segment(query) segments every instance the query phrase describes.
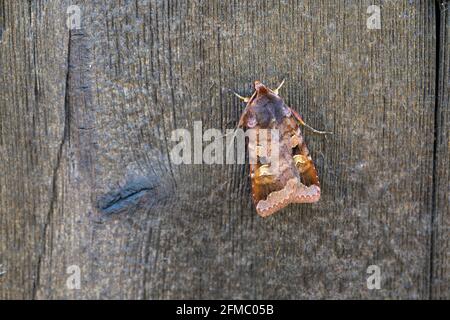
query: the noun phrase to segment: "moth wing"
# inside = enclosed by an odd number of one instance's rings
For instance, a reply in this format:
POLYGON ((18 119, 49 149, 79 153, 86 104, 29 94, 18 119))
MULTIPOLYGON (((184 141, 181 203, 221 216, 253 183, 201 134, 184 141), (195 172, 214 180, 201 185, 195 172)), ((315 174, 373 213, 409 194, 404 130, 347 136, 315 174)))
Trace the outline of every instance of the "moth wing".
POLYGON ((252 193, 254 203, 257 204, 259 201, 267 199, 267 198, 271 193, 283 188, 274 181, 276 177, 269 175, 265 174, 264 167, 256 164, 251 164, 250 167, 252 193))
MULTIPOLYGON (((250 167, 252 187, 252 195, 258 214, 264 217, 270 215, 291 203, 309 203, 318 201, 320 197, 320 186, 317 172, 301 133, 298 122, 295 117, 288 116, 284 118, 283 122, 277 125, 281 133, 280 148, 280 156, 279 163, 281 171, 278 175, 271 174, 270 166, 266 167, 260 164, 251 164, 250 167)), ((249 152, 252 152, 256 146, 249 142, 249 152)))
POLYGON ((298 112, 297 112, 293 109, 289 107, 287 107, 292 115, 299 123, 303 125, 304 123, 303 119, 301 117, 298 112))
POLYGON ((299 128, 294 134, 293 139, 298 139, 299 143, 293 147, 293 156, 292 156, 294 164, 297 169, 301 179, 301 183, 307 186, 315 185, 320 186, 318 175, 313 161, 309 153, 306 143, 301 135, 299 128))

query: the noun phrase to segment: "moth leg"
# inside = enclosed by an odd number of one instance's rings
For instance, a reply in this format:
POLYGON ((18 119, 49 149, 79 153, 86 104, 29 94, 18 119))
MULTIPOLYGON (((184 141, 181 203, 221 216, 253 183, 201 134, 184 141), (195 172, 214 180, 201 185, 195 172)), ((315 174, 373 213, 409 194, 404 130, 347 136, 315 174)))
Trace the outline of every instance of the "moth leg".
POLYGON ((294 116, 300 124, 312 132, 312 133, 322 135, 331 135, 334 133, 332 132, 322 131, 315 129, 304 122, 300 115, 294 110, 290 108, 291 111, 294 116))
POLYGON ((283 79, 279 86, 274 90, 272 91, 276 94, 279 95, 279 91, 284 84, 285 80, 286 79, 283 79))

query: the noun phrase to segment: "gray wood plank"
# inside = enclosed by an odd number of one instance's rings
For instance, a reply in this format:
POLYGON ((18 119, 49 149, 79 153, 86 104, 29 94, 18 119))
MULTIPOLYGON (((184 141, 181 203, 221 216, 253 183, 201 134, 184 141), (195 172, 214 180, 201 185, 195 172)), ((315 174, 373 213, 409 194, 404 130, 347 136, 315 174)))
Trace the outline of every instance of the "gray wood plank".
POLYGON ((68 36, 65 27, 65 16, 57 13, 65 11, 66 6, 58 1, 52 1, 47 3, 18 1, 0 1, 0 14, 3 30, 0 45, 0 262, 5 273, 0 279, 0 299, 13 299, 32 298, 36 288, 40 285, 39 272, 41 259, 45 255, 51 255, 51 243, 47 241, 51 231, 50 225, 52 221, 56 202, 61 201, 62 191, 56 188, 61 165, 64 124, 64 99, 66 88, 68 36))
MULTIPOLYGON (((430 291, 431 224, 433 209, 433 154, 436 64, 435 57, 436 10, 433 2, 388 1, 381 6, 382 28, 374 31, 366 28, 368 1, 247 1, 243 2, 173 1, 103 1, 76 1, 82 11, 82 29, 70 32, 64 27, 67 2, 52 1, 26 6, 0 1, 6 14, 0 65, 11 70, 1 74, 1 170, 0 263, 6 264, 7 273, 0 278, 0 298, 159 298, 429 298, 430 291), (323 198, 315 205, 292 205, 268 219, 259 218, 251 204, 248 170, 245 165, 173 165, 168 158, 171 131, 177 128, 192 128, 194 121, 203 121, 203 128, 234 128, 243 107, 228 89, 250 95, 252 81, 258 79, 273 87, 283 78, 288 79, 280 95, 314 127, 335 131, 328 141, 308 134, 306 138, 319 172, 323 198), (381 290, 368 290, 366 283, 368 265, 379 265, 382 277, 381 290), (81 268, 81 290, 68 290, 66 269, 72 264, 81 268)), ((440 240, 434 239, 434 253, 440 240)))

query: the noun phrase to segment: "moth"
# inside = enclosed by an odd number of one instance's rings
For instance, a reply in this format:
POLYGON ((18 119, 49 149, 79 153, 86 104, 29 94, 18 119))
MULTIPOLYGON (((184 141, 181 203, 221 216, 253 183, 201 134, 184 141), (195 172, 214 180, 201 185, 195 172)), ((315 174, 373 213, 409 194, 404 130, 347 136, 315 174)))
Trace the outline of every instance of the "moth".
MULTIPOLYGON (((254 82, 254 94, 249 98, 234 94, 247 104, 239 120, 238 127, 245 131, 252 129, 256 132, 255 139, 249 139, 247 143, 248 150, 256 153, 256 159, 250 165, 250 172, 253 201, 257 212, 261 217, 266 217, 274 213, 292 203, 314 203, 320 199, 321 191, 317 172, 303 137, 300 126, 307 128, 316 134, 330 134, 332 133, 317 130, 307 125, 296 111, 287 106, 279 95, 279 91, 285 80, 276 89, 271 90, 259 81, 254 82), (278 162, 275 170, 273 163, 267 163, 266 154, 261 155, 261 133, 275 129, 278 131, 278 162)), ((271 145, 273 137, 269 134, 265 145, 271 145)))

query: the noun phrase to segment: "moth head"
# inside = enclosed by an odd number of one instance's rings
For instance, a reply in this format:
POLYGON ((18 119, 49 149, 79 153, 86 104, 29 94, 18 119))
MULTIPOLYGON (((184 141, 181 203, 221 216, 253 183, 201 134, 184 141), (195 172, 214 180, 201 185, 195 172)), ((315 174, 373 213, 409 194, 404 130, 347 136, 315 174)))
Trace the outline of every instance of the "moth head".
POLYGON ((268 93, 269 89, 263 84, 259 81, 257 79, 254 83, 254 87, 258 95, 264 95, 268 93))
POLYGON ((262 95, 279 96, 279 91, 283 85, 285 81, 284 79, 279 86, 277 88, 272 90, 264 85, 260 81, 256 80, 254 83, 255 90, 257 94, 258 95, 262 95))

